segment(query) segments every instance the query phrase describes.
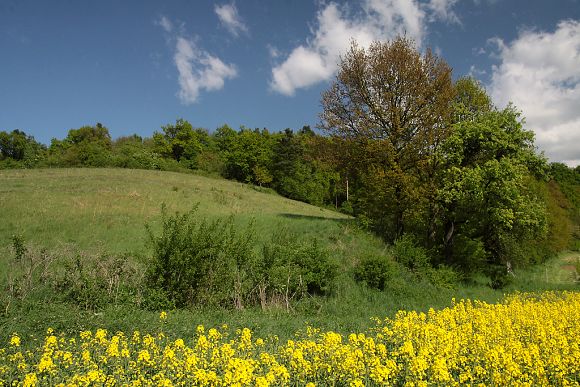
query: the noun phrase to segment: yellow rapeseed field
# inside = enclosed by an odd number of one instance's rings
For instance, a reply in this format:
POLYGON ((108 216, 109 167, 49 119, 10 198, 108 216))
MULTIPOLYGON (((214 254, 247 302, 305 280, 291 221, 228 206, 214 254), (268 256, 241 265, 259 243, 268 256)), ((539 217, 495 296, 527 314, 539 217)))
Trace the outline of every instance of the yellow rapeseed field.
POLYGON ((49 330, 41 345, 30 350, 16 332, 0 351, 0 386, 32 386, 39 385, 72 386, 104 385, 109 386, 217 386, 342 385, 346 386, 381 385, 580 385, 580 293, 569 292, 549 294, 521 294, 509 296, 499 305, 475 301, 460 301, 443 310, 423 313, 401 311, 392 319, 376 320, 376 326, 366 332, 346 336, 309 327, 296 335, 295 339, 281 342, 275 337, 255 338, 249 329, 230 331, 227 326, 209 329, 199 325, 189 341, 167 337, 163 332, 163 325, 168 316, 164 311, 160 316, 160 331, 154 335, 137 332, 126 334, 119 332, 113 334, 102 329, 81 332, 75 337, 66 337, 49 330))

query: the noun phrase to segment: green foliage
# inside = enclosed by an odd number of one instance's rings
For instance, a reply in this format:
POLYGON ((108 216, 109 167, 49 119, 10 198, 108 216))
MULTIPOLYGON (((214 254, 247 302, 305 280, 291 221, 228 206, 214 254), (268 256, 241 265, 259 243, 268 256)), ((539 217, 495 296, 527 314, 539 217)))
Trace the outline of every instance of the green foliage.
POLYGON ((198 153, 195 163, 199 170, 206 172, 210 174, 220 176, 225 173, 225 164, 221 156, 216 150, 205 149, 198 153))
POLYGON ((46 147, 35 140, 33 136, 26 135, 26 133, 20 130, 14 130, 11 132, 0 131, 0 169, 5 168, 15 168, 24 167, 29 168, 37 166, 44 159, 46 151, 46 147))
POLYGON ((165 207, 162 207, 162 229, 160 234, 156 235, 151 227, 147 227, 152 253, 147 272, 147 282, 151 288, 162 290, 177 307, 218 305, 242 307, 249 290, 248 278, 254 259, 253 244, 254 238, 251 224, 243 233, 238 233, 231 218, 211 221, 198 217, 196 206, 189 213, 168 215, 165 207))
POLYGON ((273 178, 269 171, 264 166, 260 165, 256 165, 253 167, 252 174, 253 172, 255 182, 261 187, 264 185, 268 185, 272 182, 273 178))
POLYGON ((313 204, 320 205, 326 202, 333 202, 333 191, 339 178, 337 172, 324 161, 316 158, 315 142, 316 136, 309 127, 305 125, 296 136, 292 130, 286 129, 274 145, 274 155, 271 168, 274 176, 274 186, 279 193, 289 198, 313 204))
POLYGON ((14 253, 14 257, 16 261, 21 261, 24 259, 26 252, 25 241, 23 236, 21 235, 16 234, 12 236, 12 246, 14 253))
POLYGON ((78 129, 71 129, 64 140, 53 139, 49 148, 49 154, 47 162, 49 166, 73 166, 96 167, 103 167, 111 165, 112 161, 112 141, 108 129, 98 122, 95 126, 84 126, 78 129))
POLYGON ((46 251, 27 247, 22 236, 13 236, 13 248, 14 258, 7 261, 8 273, 6 284, 7 308, 14 302, 23 302, 40 297, 46 302, 66 302, 87 310, 97 311, 108 305, 115 305, 129 303, 140 304, 142 299, 143 271, 140 265, 136 263, 132 256, 124 255, 119 256, 107 254, 88 255, 64 252, 50 254, 46 251))
POLYGON ((442 248, 445 256, 445 262, 460 266, 465 270, 472 270, 474 263, 481 260, 462 255, 470 249, 480 257, 479 248, 473 249, 479 242, 485 253, 485 262, 483 267, 491 276, 495 276, 494 265, 505 265, 508 261, 517 264, 526 264, 529 258, 520 252, 519 244, 525 241, 532 241, 545 235, 547 229, 545 204, 529 185, 542 173, 544 160, 534 153, 532 132, 524 130, 518 114, 511 106, 502 111, 482 112, 470 120, 457 123, 443 147, 446 163, 437 197, 442 214, 436 221, 441 226, 438 239, 444 241, 442 248))
POLYGON ((439 288, 456 289, 463 277, 459 272, 451 267, 447 266, 443 264, 441 264, 436 267, 428 267, 423 271, 423 275, 427 278, 430 283, 439 288))
POLYGON ((430 267, 430 259, 426 250, 422 247, 418 245, 417 240, 412 234, 405 234, 395 241, 392 249, 395 260, 413 272, 418 273, 423 270, 430 267))
POLYGON ((502 289, 506 287, 512 283, 514 278, 513 275, 508 272, 506 266, 494 264, 492 264, 487 267, 487 272, 490 279, 490 284, 491 288, 496 289, 502 289))
POLYGON ((555 196, 559 207, 566 210, 573 226, 573 234, 570 243, 570 247, 578 250, 580 245, 580 166, 573 169, 561 163, 552 163, 550 166, 550 175, 557 184, 560 191, 565 197, 565 201, 557 193, 555 196))
POLYGON ((388 256, 382 255, 367 254, 361 257, 357 263, 354 270, 354 277, 356 281, 366 284, 368 287, 380 290, 385 290, 391 280, 395 279, 399 274, 399 269, 396 263, 388 256))
POLYGON ((361 48, 355 41, 341 60, 336 80, 322 96, 322 127, 341 140, 342 153, 352 155, 345 170, 354 173, 358 186, 356 190, 356 213, 363 214, 370 219, 376 232, 388 241, 393 241, 405 232, 420 228, 424 225, 432 198, 436 167, 439 163, 437 152, 448 133, 452 116, 452 99, 454 95, 450 69, 446 62, 428 50, 423 54, 417 49, 413 41, 405 37, 398 37, 388 42, 375 42, 368 48, 361 48))
POLYGON ((200 131, 194 130, 191 124, 187 121, 179 118, 174 125, 169 124, 162 127, 164 133, 155 132, 153 136, 154 150, 165 157, 173 158, 175 161, 188 160, 193 163, 197 155, 202 149, 202 140, 205 136, 200 131))
MULTIPOLYGON (((301 241, 286 230, 278 234, 262 248, 262 256, 256 256, 254 249, 255 241, 251 224, 241 233, 235 228, 232 218, 209 221, 197 216, 197 208, 187 213, 168 216, 165 209, 162 210, 162 229, 160 235, 155 235, 149 226, 149 238, 153 251, 147 273, 147 285, 154 290, 153 295, 159 298, 159 291, 163 292, 168 300, 178 307, 193 306, 218 306, 239 308, 260 302, 262 306, 283 303, 287 306, 307 295, 330 295, 337 272, 337 267, 330 259, 327 251, 319 246, 315 240, 309 243, 301 241)), ((165 302, 162 296, 159 302, 165 302)))
POLYGON ((476 119, 479 115, 487 113, 493 110, 493 104, 490 97, 487 94, 482 84, 477 80, 471 77, 460 77, 454 84, 455 91, 454 106, 454 122, 469 121, 476 119))
POLYGON ((263 246, 263 260, 258 264, 260 299, 263 306, 272 303, 283 302, 289 305, 290 301, 298 300, 308 295, 329 295, 332 291, 337 273, 337 266, 329 257, 328 251, 319 246, 316 240, 309 242, 302 241, 296 236, 286 230, 281 230, 273 236, 271 242, 263 246))
POLYGON ((222 154, 225 161, 225 177, 243 182, 260 184, 259 178, 256 176, 256 172, 261 173, 260 179, 265 178, 265 171, 269 170, 270 165, 273 154, 273 146, 274 138, 267 130, 259 131, 258 129, 252 130, 242 127, 240 131, 235 135, 226 129, 224 129, 219 133, 218 140, 218 146, 222 148, 222 154))
MULTIPOLYGON (((401 267, 387 283, 383 292, 356 283, 350 270, 362 256, 385 256, 386 246, 380 239, 353 226, 347 218, 337 213, 253 191, 252 187, 233 182, 190 174, 135 170, 105 169, 46 169, 18 171, 0 171, 3 192, 0 216, 0 340, 6 342, 15 330, 24 337, 42 337, 48 327, 70 333, 88 329, 106 328, 110 332, 140 330, 144 333, 159 325, 159 310, 168 310, 169 317, 163 328, 165 333, 191 339, 197 323, 214 328, 226 322, 231 328, 248 327, 258 334, 279 336, 280 340, 290 339, 306 323, 345 334, 372 326, 371 316, 393 317, 400 309, 423 311, 448 307, 452 297, 497 302, 506 291, 547 289, 577 290, 578 286, 561 266, 575 261, 553 260, 532 268, 514 267, 515 275, 512 284, 500 291, 487 286, 489 279, 476 274, 470 277, 471 282, 459 282, 451 289, 433 285, 437 280, 409 272, 401 267), (311 296, 300 291, 291 299, 289 310, 271 306, 286 304, 281 289, 277 300, 269 299, 265 309, 260 309, 258 270, 253 268, 246 290, 249 298, 242 313, 230 307, 176 308, 164 290, 147 287, 144 280, 145 262, 143 246, 143 222, 149 222, 158 236, 161 229, 158 203, 165 202, 170 211, 188 211, 192 197, 200 201, 196 219, 236 215, 235 223, 243 230, 247 218, 256 217, 254 250, 260 258, 264 243, 273 243, 271 235, 281 224, 296 244, 306 246, 316 237, 319 250, 326 250, 330 261, 339 263, 330 294, 323 297, 311 296), (135 273, 118 277, 124 282, 115 300, 115 291, 108 296, 108 281, 112 279, 121 259, 124 273, 135 273), (25 237, 22 264, 17 265, 11 237, 17 231, 25 237), (76 290, 69 295, 66 290, 56 287, 65 276, 72 276, 76 290), (226 198, 222 207, 213 200, 213 186, 226 198), (24 275, 30 266, 34 268, 30 282, 24 275), (75 268, 77 256, 81 258, 82 272, 75 268), (87 295, 96 294, 94 303, 87 295), (100 279, 91 279, 93 275, 104 276, 100 279)), ((470 240, 472 244, 464 243, 476 255, 483 249, 479 240, 470 240)), ((438 267, 438 257, 428 250, 432 265, 438 267)))
POLYGON ((433 285, 439 288, 445 288, 452 289, 456 288, 462 277, 455 269, 444 264, 434 265, 431 258, 433 254, 429 252, 418 243, 417 238, 410 234, 404 234, 401 238, 397 239, 393 245, 392 252, 396 260, 411 271, 417 279, 429 281, 433 285))

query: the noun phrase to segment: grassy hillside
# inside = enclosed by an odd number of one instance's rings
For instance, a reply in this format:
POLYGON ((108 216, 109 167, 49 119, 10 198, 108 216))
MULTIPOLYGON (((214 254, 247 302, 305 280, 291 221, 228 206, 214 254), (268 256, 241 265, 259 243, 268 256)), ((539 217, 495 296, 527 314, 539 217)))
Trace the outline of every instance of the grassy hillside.
MULTIPOLYGON (((290 200, 251 186, 229 181, 179 173, 120 169, 42 169, 0 171, 0 261, 3 274, 0 283, 5 288, 9 274, 7 263, 14 256, 12 235, 22 235, 28 249, 36 251, 46 250, 50 254, 128 254, 129 259, 146 260, 150 253, 146 245, 145 223, 151 224, 154 229, 159 229, 161 204, 165 203, 170 213, 176 211, 184 212, 199 204, 198 216, 212 218, 232 215, 236 224, 243 229, 253 218, 257 237, 257 244, 268 241, 274 233, 291 233, 302 239, 315 239, 328 250, 340 269, 337 284, 331 296, 306 298, 287 310, 283 308, 247 308, 242 311, 219 309, 199 309, 174 311, 166 332, 188 337, 199 322, 213 327, 226 323, 233 327, 249 327, 261 334, 291 335, 307 322, 319 327, 344 332, 362 330, 372 325, 371 317, 393 316, 400 309, 424 310, 449 306, 453 297, 479 299, 493 302, 503 297, 504 292, 551 289, 577 290, 570 268, 579 258, 570 254, 529 271, 516 271, 515 283, 502 291, 495 291, 486 286, 485 279, 475 278, 452 289, 438 288, 404 270, 390 280, 384 291, 369 289, 353 280, 352 268, 361 257, 371 255, 391 256, 390 248, 375 237, 357 228, 352 219, 342 214, 290 200)), ((98 310, 88 310, 82 306, 52 301, 48 296, 41 294, 18 303, 4 305, 0 313, 0 341, 17 331, 39 336, 49 327, 70 332, 104 326, 111 331, 139 329, 146 330, 158 321, 159 311, 148 311, 131 304, 108 305, 98 310)))
POLYGON ((258 234, 264 238, 276 227, 287 227, 298 232, 319 235, 336 232, 341 221, 346 221, 347 217, 341 214, 287 199, 275 194, 259 192, 255 187, 222 179, 216 179, 193 175, 168 172, 118 169, 40 169, 36 170, 0 170, 0 201, 2 208, 0 215, 0 246, 5 247, 13 234, 23 234, 28 241, 50 249, 72 244, 81 249, 104 248, 110 252, 143 251, 144 223, 158 221, 162 202, 166 205, 169 211, 187 211, 199 203, 199 215, 211 217, 233 215, 240 224, 245 224, 251 218, 255 218, 258 234))

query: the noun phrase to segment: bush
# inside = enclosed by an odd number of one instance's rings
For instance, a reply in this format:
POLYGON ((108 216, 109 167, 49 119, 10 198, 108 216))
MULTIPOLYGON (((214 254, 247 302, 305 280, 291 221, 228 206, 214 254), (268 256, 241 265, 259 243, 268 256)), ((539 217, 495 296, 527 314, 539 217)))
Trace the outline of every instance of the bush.
POLYGON ((425 249, 417 245, 415 238, 409 234, 404 234, 403 236, 395 241, 393 245, 393 253, 396 261, 409 269, 416 274, 425 269, 430 268, 430 261, 425 249))
POLYGON ((6 290, 1 298, 2 303, 7 311, 9 304, 30 299, 40 299, 44 302, 63 301, 76 305, 86 310, 99 310, 107 305, 127 303, 141 304, 142 300, 143 269, 135 261, 132 257, 102 254, 97 255, 76 254, 66 251, 55 254, 27 246, 22 236, 14 236, 12 245, 13 257, 7 260, 6 290))
POLYGON ((62 258, 53 272, 52 285, 60 297, 87 310, 99 310, 108 305, 116 305, 127 303, 141 304, 143 285, 143 268, 135 262, 131 256, 102 254, 93 256, 78 254, 73 256, 62 258))
POLYGON ((340 206, 339 211, 340 209, 340 212, 350 215, 352 215, 354 214, 354 210, 352 205, 350 201, 344 201, 340 206))
POLYGON ((389 257, 382 255, 367 255, 362 257, 355 267, 354 276, 356 281, 365 283, 368 287, 380 290, 384 290, 388 284, 399 272, 397 264, 389 257))
POLYGON ((457 271, 450 267, 445 265, 440 265, 436 268, 429 268, 423 272, 428 279, 434 286, 450 289, 455 289, 458 283, 461 281, 462 277, 457 271))
POLYGON ((46 285, 48 276, 51 271, 55 258, 44 251, 36 251, 27 246, 24 237, 20 235, 13 235, 12 240, 12 251, 13 256, 8 258, 6 262, 5 278, 1 279, 6 282, 4 291, 0 293, 3 308, 7 311, 10 305, 15 301, 22 301, 32 297, 43 290, 46 285))
POLYGON ((296 236, 282 230, 273 236, 271 242, 263 246, 263 258, 257 267, 258 279, 259 298, 263 307, 268 304, 285 303, 288 308, 291 301, 300 299, 308 295, 327 295, 331 293, 337 273, 337 265, 330 260, 328 251, 320 247, 315 240, 308 242, 298 240, 296 236))
POLYGON ((156 236, 151 227, 147 227, 152 253, 147 272, 147 282, 149 287, 163 291, 171 302, 174 302, 176 307, 217 305, 242 307, 252 287, 250 275, 255 256, 252 249, 254 240, 252 224, 240 235, 235 229, 232 218, 210 221, 197 217, 197 207, 187 213, 168 216, 164 205, 162 211, 162 229, 160 234, 156 236))
POLYGON ((490 279, 490 287, 494 289, 501 289, 507 286, 513 282, 513 276, 509 273, 504 265, 490 265, 487 269, 487 273, 490 279))

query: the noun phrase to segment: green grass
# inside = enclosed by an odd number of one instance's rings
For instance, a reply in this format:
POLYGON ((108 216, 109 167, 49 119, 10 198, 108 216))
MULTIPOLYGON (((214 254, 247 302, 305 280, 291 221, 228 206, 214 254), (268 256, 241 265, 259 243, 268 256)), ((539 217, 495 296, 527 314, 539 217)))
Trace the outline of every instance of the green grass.
POLYGON ((242 226, 253 217, 256 221, 256 231, 260 237, 267 237, 274 227, 287 227, 294 231, 315 236, 336 232, 340 222, 349 219, 345 215, 287 199, 274 194, 260 192, 252 186, 225 180, 187 174, 155 171, 112 169, 40 169, 36 170, 0 170, 0 201, 2 208, 0 215, 0 247, 9 246, 11 234, 21 234, 31 243, 50 249, 59 248, 71 244, 82 250, 96 250, 103 249, 110 252, 144 252, 144 223, 159 220, 161 204, 165 203, 169 211, 188 211, 199 202, 199 214, 210 217, 234 215, 242 226))
MULTIPOLYGON (((358 258, 366 254, 389 254, 389 248, 377 238, 357 228, 351 218, 339 213, 290 200, 245 184, 194 175, 167 172, 115 169, 0 170, 0 272, 7 274, 6 263, 12 253, 10 248, 12 235, 23 235, 29 247, 37 252, 44 249, 55 254, 128 253, 132 256, 147 257, 145 222, 157 226, 160 219, 161 203, 165 203, 169 211, 187 211, 198 203, 198 214, 209 218, 233 215, 238 227, 244 227, 254 218, 258 242, 266 242, 274 232, 292 232, 302 238, 315 238, 330 251, 339 264, 341 273, 334 294, 327 298, 313 297, 297 302, 290 311, 280 307, 263 311, 255 307, 243 310, 203 309, 171 311, 165 331, 176 336, 191 337, 197 325, 218 326, 226 323, 232 327, 249 327, 261 335, 275 334, 285 339, 309 323, 318 327, 345 333, 362 330, 372 324, 371 317, 393 316, 400 309, 425 311, 450 306, 452 298, 468 298, 494 302, 502 298, 505 291, 578 290, 570 271, 562 267, 575 258, 569 254, 540 266, 517 272, 513 284, 500 292, 487 287, 485 278, 477 278, 469 284, 462 284, 455 290, 437 288, 405 272, 392 280, 383 292, 367 289, 353 280, 350 270, 358 258)), ((68 332, 103 327, 111 331, 156 330, 159 323, 157 311, 147 311, 128 304, 109 305, 97 311, 85 310, 75 305, 49 301, 42 292, 0 311, 0 343, 14 331, 38 337, 49 327, 68 332)), ((7 279, 4 274, 0 281, 3 287, 7 279)))

